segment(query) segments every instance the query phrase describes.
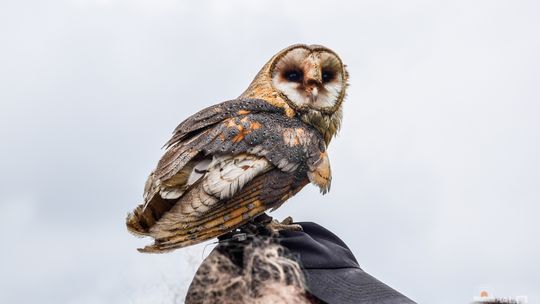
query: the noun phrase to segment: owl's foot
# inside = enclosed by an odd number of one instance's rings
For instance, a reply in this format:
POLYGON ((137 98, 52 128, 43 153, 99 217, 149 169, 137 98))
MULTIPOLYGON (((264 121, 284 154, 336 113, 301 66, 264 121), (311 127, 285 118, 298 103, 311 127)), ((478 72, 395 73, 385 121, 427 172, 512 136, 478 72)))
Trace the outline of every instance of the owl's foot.
POLYGON ((282 221, 280 222, 274 219, 272 219, 272 221, 266 225, 267 228, 275 234, 277 234, 281 231, 303 231, 302 227, 298 224, 293 224, 293 218, 289 216, 282 221))

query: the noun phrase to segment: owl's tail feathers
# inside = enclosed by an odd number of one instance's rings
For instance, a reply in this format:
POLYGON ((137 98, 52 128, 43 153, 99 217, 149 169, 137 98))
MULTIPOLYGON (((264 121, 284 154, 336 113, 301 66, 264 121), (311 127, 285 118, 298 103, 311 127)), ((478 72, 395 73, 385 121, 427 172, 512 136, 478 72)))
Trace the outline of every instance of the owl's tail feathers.
MULTIPOLYGON (((242 192, 231 199, 218 205, 215 209, 200 217, 185 216, 182 212, 182 208, 173 208, 173 204, 181 204, 177 201, 162 199, 157 194, 149 203, 140 205, 126 218, 126 224, 129 231, 137 236, 149 236, 154 238, 154 244, 138 250, 142 252, 153 253, 165 252, 174 249, 193 245, 222 235, 238 227, 264 212, 268 208, 261 197, 264 178, 258 177, 245 187, 242 192)), ((196 187, 183 197, 183 199, 190 199, 189 193, 200 189, 196 187)))
POLYGON ((135 235, 135 236, 139 236, 143 237, 148 235, 148 227, 146 223, 150 222, 152 220, 149 218, 145 218, 145 214, 143 211, 143 205, 141 204, 134 210, 127 215, 126 222, 126 226, 129 232, 135 235))
POLYGON ((134 209, 131 213, 129 213, 126 219, 127 230, 137 236, 150 236, 150 228, 167 212, 172 208, 177 200, 162 199, 159 195, 155 195, 150 202, 141 204, 134 209))
POLYGON ((233 210, 230 214, 239 214, 236 216, 228 219, 220 225, 216 225, 215 223, 217 219, 209 219, 207 223, 205 223, 200 227, 207 227, 192 233, 182 234, 156 239, 155 240, 154 244, 138 249, 139 252, 148 253, 162 253, 200 243, 210 239, 218 237, 241 226, 251 219, 252 219, 265 212, 267 208, 260 200, 256 207, 247 212, 243 211, 245 207, 241 207, 237 210, 233 210))
MULTIPOLYGON (((183 214, 181 209, 169 208, 170 211, 157 222, 153 222, 152 212, 146 215, 147 210, 137 208, 128 219, 128 226, 135 234, 154 237, 155 242, 151 245, 138 250, 142 252, 151 253, 159 253, 196 244, 220 236, 237 228, 248 222, 271 208, 276 208, 308 183, 308 179, 297 180, 294 174, 284 172, 278 169, 274 169, 256 177, 250 182, 237 194, 230 199, 214 206, 217 207, 202 216, 194 217, 183 214), (131 224, 131 217, 136 220, 131 224)), ((182 198, 189 199, 189 192, 182 198)))
POLYGON ((127 217, 126 218, 126 226, 129 232, 135 235, 136 236, 144 236, 144 229, 136 219, 141 212, 141 209, 139 205, 133 212, 128 213, 127 217))

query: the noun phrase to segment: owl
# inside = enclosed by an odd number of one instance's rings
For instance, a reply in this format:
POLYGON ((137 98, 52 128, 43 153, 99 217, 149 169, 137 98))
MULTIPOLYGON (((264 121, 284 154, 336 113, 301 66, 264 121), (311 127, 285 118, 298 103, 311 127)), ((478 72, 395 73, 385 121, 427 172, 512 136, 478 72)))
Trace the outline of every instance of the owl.
POLYGON ((330 190, 331 172, 327 148, 331 140, 340 128, 342 117, 342 106, 348 84, 348 73, 344 64, 334 51, 320 45, 293 45, 277 53, 265 64, 244 93, 237 98, 206 108, 183 121, 174 131, 172 137, 165 145, 166 151, 147 180, 144 191, 144 202, 128 215, 126 222, 128 230, 137 236, 148 236, 154 238, 154 243, 138 250, 142 252, 163 252, 191 245, 223 235, 247 223, 270 210, 275 210, 309 183, 319 187, 323 194, 330 190))

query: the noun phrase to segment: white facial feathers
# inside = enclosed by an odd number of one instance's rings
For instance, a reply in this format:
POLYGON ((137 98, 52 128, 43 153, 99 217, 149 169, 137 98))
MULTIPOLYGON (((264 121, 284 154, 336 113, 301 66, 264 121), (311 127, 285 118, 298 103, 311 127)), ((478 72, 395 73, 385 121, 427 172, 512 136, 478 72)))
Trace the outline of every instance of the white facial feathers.
POLYGON ((344 88, 344 80, 343 69, 340 61, 335 54, 321 50, 312 51, 302 48, 298 48, 290 51, 277 61, 272 71, 272 83, 275 88, 282 93, 295 105, 299 108, 310 108, 315 110, 319 110, 325 108, 331 108, 337 103, 341 96, 341 92, 344 88))

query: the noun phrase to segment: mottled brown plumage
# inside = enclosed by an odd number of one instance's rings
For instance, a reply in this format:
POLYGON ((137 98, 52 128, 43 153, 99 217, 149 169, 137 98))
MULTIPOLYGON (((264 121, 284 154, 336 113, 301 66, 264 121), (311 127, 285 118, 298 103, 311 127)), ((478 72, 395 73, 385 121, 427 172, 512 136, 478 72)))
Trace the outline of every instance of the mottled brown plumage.
POLYGON ((145 252, 162 252, 198 243, 224 234, 246 223, 269 209, 275 209, 310 182, 316 184, 324 194, 329 190, 331 178, 330 167, 326 147, 339 128, 341 120, 341 110, 348 78, 345 67, 335 53, 321 46, 294 45, 278 53, 263 67, 247 90, 237 99, 211 106, 188 118, 177 127, 166 146, 167 150, 148 179, 145 187, 144 202, 128 215, 127 228, 136 235, 154 237, 154 244, 139 250, 145 252))

